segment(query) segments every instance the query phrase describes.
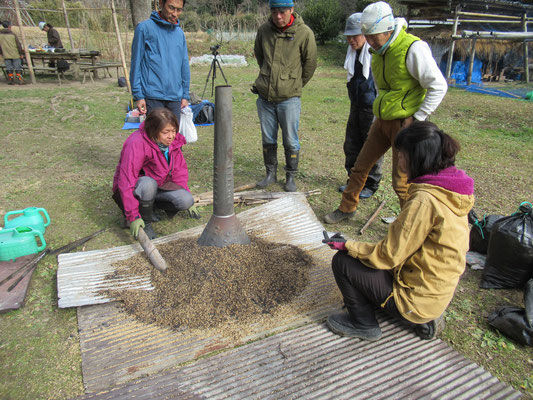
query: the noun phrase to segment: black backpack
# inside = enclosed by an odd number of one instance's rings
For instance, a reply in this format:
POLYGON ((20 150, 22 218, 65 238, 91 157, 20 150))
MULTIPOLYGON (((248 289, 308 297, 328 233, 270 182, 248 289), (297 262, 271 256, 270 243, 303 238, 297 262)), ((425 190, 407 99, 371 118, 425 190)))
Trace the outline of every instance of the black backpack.
POLYGON ((210 124, 214 123, 214 104, 209 102, 204 102, 203 104, 202 102, 202 107, 196 116, 194 120, 195 125, 196 124, 210 124))

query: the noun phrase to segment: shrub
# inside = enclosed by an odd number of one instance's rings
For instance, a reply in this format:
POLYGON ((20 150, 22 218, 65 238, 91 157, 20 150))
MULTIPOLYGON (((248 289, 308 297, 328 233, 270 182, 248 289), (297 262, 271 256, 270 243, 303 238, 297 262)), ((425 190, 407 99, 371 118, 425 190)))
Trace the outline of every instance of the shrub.
POLYGON ((311 0, 307 2, 303 11, 302 16, 305 22, 313 31, 318 42, 324 44, 326 41, 337 37, 343 27, 344 19, 344 15, 342 9, 338 0, 311 0))

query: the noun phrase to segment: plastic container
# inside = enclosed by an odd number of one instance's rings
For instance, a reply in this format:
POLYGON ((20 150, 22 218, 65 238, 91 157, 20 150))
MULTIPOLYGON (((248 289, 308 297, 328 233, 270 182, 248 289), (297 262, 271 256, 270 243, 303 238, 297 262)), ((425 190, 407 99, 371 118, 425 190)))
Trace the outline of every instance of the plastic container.
POLYGON ((50 218, 47 212, 44 208, 30 207, 23 210, 11 211, 6 214, 4 218, 4 224, 6 229, 20 227, 30 227, 38 231, 42 234, 46 233, 45 232, 45 228, 50 225, 50 218), (19 216, 8 220, 9 216, 23 214, 19 216), (44 217, 46 218, 46 223, 44 217))
POLYGON ((4 229, 0 230, 0 261, 7 261, 11 260, 15 261, 17 257, 38 253, 46 248, 46 243, 41 232, 30 227, 17 227, 15 228, 4 229), (37 238, 42 243, 39 246, 37 238))

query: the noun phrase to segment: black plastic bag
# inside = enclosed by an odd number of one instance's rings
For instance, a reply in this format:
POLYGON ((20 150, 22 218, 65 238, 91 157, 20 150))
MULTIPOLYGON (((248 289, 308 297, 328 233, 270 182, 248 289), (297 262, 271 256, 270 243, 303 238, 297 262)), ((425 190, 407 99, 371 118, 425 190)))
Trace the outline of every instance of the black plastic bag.
POLYGON ((474 211, 472 209, 468 215, 469 221, 472 225, 470 232, 469 246, 469 250, 483 254, 487 253, 491 230, 495 222, 504 217, 503 215, 484 215, 483 219, 479 219, 474 211))
POLYGON ((533 346, 533 329, 526 324, 525 311, 522 307, 515 307, 505 306, 499 308, 488 316, 488 323, 497 330, 521 344, 533 346))
POLYGON ((485 265, 480 286, 482 288, 523 288, 533 274, 533 212, 531 203, 525 202, 520 205, 518 211, 510 216, 502 218, 493 225, 491 232, 485 265))
POLYGON ((533 279, 530 279, 526 284, 524 291, 524 296, 525 314, 526 322, 530 328, 533 328, 533 279))

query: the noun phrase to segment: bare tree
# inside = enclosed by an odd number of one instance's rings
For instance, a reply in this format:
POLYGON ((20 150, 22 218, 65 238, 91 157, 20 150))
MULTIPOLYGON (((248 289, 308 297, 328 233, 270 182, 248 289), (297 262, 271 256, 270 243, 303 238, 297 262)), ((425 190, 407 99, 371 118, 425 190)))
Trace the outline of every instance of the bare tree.
POLYGON ((138 23, 148 18, 149 18, 150 14, 152 10, 152 4, 151 0, 130 0, 130 4, 132 17, 133 26, 136 27, 138 23))

